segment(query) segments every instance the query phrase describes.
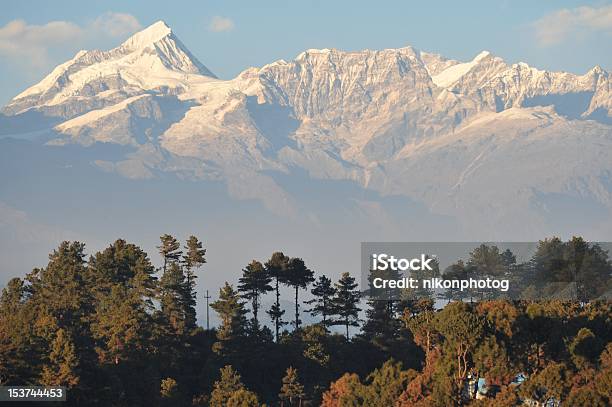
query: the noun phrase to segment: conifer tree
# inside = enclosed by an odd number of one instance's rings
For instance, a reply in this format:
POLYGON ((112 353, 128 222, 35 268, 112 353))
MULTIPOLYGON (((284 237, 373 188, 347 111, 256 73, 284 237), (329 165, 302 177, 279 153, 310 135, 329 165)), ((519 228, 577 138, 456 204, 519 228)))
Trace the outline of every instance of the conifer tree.
POLYGON ((39 358, 33 350, 31 327, 34 323, 27 296, 27 288, 22 279, 12 278, 0 294, 0 385, 23 383, 33 376, 38 369, 37 363, 39 358))
POLYGON ((232 394, 227 403, 227 407, 260 407, 257 395, 255 393, 245 389, 240 389, 232 394))
POLYGON ((396 315, 396 302, 374 299, 368 302, 368 308, 366 311, 366 319, 362 329, 362 333, 365 338, 372 340, 378 343, 385 343, 394 339, 398 336, 400 325, 396 315))
MULTIPOLYGON (((444 279, 453 280, 463 280, 469 277, 469 269, 462 260, 458 260, 457 262, 448 266, 444 272, 443 277, 444 279)), ((472 290, 459 290, 450 288, 441 296, 449 302, 454 301, 461 301, 471 296, 472 294, 472 290)))
POLYGON ((279 397, 281 401, 281 406, 284 406, 284 402, 288 402, 288 406, 302 405, 302 400, 305 395, 304 391, 304 387, 301 383, 300 385, 297 369, 290 367, 286 370, 286 374, 282 380, 282 385, 279 397))
POLYGON ((220 369, 220 378, 214 383, 209 404, 212 407, 228 407, 228 402, 233 395, 238 392, 245 389, 241 381, 241 377, 239 373, 235 371, 231 365, 227 365, 220 369))
POLYGON ((275 290, 276 300, 271 309, 267 312, 274 322, 275 328, 275 339, 278 343, 280 329, 284 323, 281 317, 284 315, 285 311, 281 309, 280 302, 280 284, 284 282, 286 278, 286 273, 288 266, 289 258, 281 252, 274 252, 269 260, 265 264, 266 270, 270 277, 274 279, 275 283, 275 290))
POLYGON ((300 321, 299 314, 299 306, 298 293, 300 288, 305 289, 314 279, 314 272, 307 268, 304 262, 301 258, 291 258, 288 263, 285 281, 283 282, 287 285, 295 289, 295 318, 294 322, 296 332, 299 328, 300 321))
POLYGON ((505 251, 501 253, 501 258, 503 265, 507 268, 514 266, 516 263, 516 257, 512 251, 510 249, 506 249, 505 251))
POLYGON ((244 304, 240 301, 240 297, 230 284, 226 282, 224 287, 220 289, 219 299, 210 305, 219 315, 221 319, 221 325, 217 331, 217 341, 214 345, 213 349, 218 353, 225 355, 231 354, 239 346, 240 340, 244 337, 246 322, 244 304))
POLYGON ((113 285, 119 284, 144 290, 143 294, 152 297, 153 295, 152 291, 155 285, 156 276, 154 276, 155 270, 146 253, 139 247, 122 239, 118 239, 111 245, 102 251, 97 253, 90 257, 87 269, 87 275, 95 292, 103 294, 108 293, 113 285))
POLYGON ((187 300, 189 304, 186 308, 186 325, 193 329, 196 325, 196 314, 195 310, 196 302, 196 278, 195 271, 206 263, 205 256, 206 252, 198 238, 192 235, 188 239, 185 246, 186 253, 183 257, 183 263, 185 271, 187 290, 189 294, 187 300))
POLYGON ((314 282, 314 286, 311 292, 313 294, 314 298, 304 303, 315 305, 307 311, 313 316, 321 315, 322 319, 321 324, 326 327, 330 325, 332 321, 328 318, 334 313, 333 302, 333 298, 337 290, 332 285, 332 281, 324 275, 321 275, 318 280, 314 282))
POLYGON ((372 270, 368 278, 369 285, 368 290, 370 297, 368 303, 369 307, 366 311, 366 320, 362 328, 362 332, 364 337, 379 344, 383 344, 397 337, 400 325, 397 318, 398 310, 401 305, 402 293, 400 289, 388 286, 381 288, 375 287, 373 283, 375 278, 381 278, 384 280, 398 280, 401 276, 399 271, 388 268, 387 270, 372 270))
POLYGON ((48 382, 63 381, 68 386, 75 385, 78 381, 80 391, 93 390, 93 380, 89 367, 93 367, 97 364, 93 341, 90 331, 89 321, 95 305, 92 288, 89 284, 87 277, 84 244, 79 242, 63 242, 49 257, 49 262, 45 268, 35 269, 27 276, 29 301, 28 308, 31 308, 34 334, 40 338, 32 351, 34 355, 44 355, 42 362, 46 367, 44 377, 48 382), (76 366, 80 366, 79 373, 76 372, 76 366))
POLYGON ((78 242, 69 242, 65 241, 49 256, 50 260, 46 268, 33 270, 27 277, 32 295, 32 300, 36 308, 44 308, 45 312, 56 319, 59 327, 70 331, 71 335, 77 336, 78 332, 82 327, 80 323, 91 310, 93 303, 90 287, 88 287, 86 279, 86 266, 84 250, 85 244, 78 242))
POLYGON ((271 285, 272 278, 266 271, 264 267, 260 262, 254 260, 243 269, 243 274, 239 281, 238 290, 242 295, 242 299, 251 300, 254 323, 257 328, 259 326, 258 313, 260 306, 259 300, 261 295, 263 295, 273 289, 271 285))
POLYGON ((349 326, 358 326, 359 317, 358 316, 361 310, 358 305, 360 301, 360 294, 357 288, 358 285, 353 277, 348 273, 346 272, 342 274, 340 279, 335 285, 335 295, 333 299, 333 309, 338 318, 332 323, 336 325, 344 325, 346 330, 346 339, 349 340, 349 326))
POLYGON ((174 334, 181 335, 188 333, 195 328, 195 320, 189 320, 187 316, 194 313, 192 298, 181 266, 177 262, 172 261, 167 269, 163 274, 160 280, 160 296, 161 312, 174 334))
POLYGON ((178 262, 181 257, 182 253, 180 249, 180 244, 178 240, 169 234, 165 234, 160 237, 161 244, 157 247, 161 256, 162 256, 164 262, 162 271, 165 272, 166 271, 168 262, 178 262))
POLYGON ((283 315, 285 314, 285 310, 282 309, 279 302, 275 302, 266 312, 274 322, 275 332, 275 336, 274 338, 277 343, 279 340, 279 336, 280 330, 283 326, 287 324, 287 322, 283 320, 283 315))
POLYGON ((78 367, 78 359, 76 353, 74 344, 66 331, 60 328, 56 332, 51 345, 50 353, 48 357, 48 363, 43 367, 41 379, 41 383, 48 386, 65 386, 69 388, 76 386, 79 382, 79 376, 77 371, 78 367))
POLYGON ((145 304, 136 291, 127 289, 124 285, 114 285, 109 294, 100 300, 91 327, 94 338, 98 340, 97 352, 100 362, 108 362, 117 365, 123 361, 137 359, 149 348, 151 317, 147 312, 145 304))

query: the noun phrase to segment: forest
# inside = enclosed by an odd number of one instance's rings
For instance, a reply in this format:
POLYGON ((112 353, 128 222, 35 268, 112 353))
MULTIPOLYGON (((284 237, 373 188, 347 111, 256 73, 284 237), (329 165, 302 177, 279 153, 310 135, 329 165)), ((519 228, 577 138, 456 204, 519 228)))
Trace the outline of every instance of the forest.
POLYGON ((158 248, 162 261, 157 266, 143 249, 120 238, 100 252, 87 255, 84 243, 63 241, 49 256, 48 264, 6 284, 0 297, 0 385, 35 385, 64 386, 69 390, 66 405, 95 406, 210 406, 215 407, 286 406, 381 406, 609 406, 612 402, 612 309, 609 295, 612 264, 605 250, 576 236, 566 242, 554 237, 540 241, 531 260, 519 265, 511 252, 483 245, 442 272, 442 276, 466 276, 484 269, 494 274, 507 276, 530 275, 520 299, 492 298, 486 292, 448 293, 437 297, 427 292, 414 296, 398 290, 383 300, 368 296, 351 273, 343 272, 337 282, 309 268, 304 259, 275 252, 268 259, 254 260, 245 265, 238 281, 225 283, 209 306, 219 316, 220 324, 207 330, 196 319, 196 289, 206 288, 206 257, 212 255, 195 235, 182 242, 170 235, 162 235, 158 248), (563 281, 568 276, 576 283, 574 299, 546 295, 547 281, 563 281), (293 303, 292 309, 284 309, 281 300, 293 303))

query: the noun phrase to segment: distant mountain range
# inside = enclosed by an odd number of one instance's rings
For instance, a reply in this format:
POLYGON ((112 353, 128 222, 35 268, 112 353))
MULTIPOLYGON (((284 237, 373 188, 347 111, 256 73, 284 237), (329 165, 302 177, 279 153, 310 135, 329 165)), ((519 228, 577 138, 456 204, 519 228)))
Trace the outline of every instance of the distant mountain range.
MULTIPOLYGON (((523 63, 509 64, 486 50, 467 63, 410 48, 348 52, 332 49, 308 49, 291 61, 280 60, 258 68, 248 68, 232 80, 219 79, 190 53, 165 23, 160 21, 141 31, 116 48, 108 51, 80 51, 74 58, 56 67, 45 79, 15 97, 2 111, 0 133, 13 139, 27 138, 44 150, 73 147, 87 152, 87 162, 99 171, 135 180, 176 179, 191 180, 195 189, 207 182, 222 183, 232 199, 259 201, 275 217, 309 219, 324 230, 329 220, 322 220, 322 214, 346 211, 348 223, 359 223, 364 216, 373 224, 400 225, 411 218, 429 233, 412 234, 401 226, 398 235, 407 238, 526 240, 553 234, 584 234, 593 239, 612 239, 612 99, 610 73, 596 66, 584 75, 540 70, 523 63), (117 147, 118 154, 97 154, 100 147, 117 147), (440 222, 425 221, 430 215, 440 222)), ((11 200, 9 189, 0 199, 11 200)), ((357 241, 366 237, 351 235, 357 241)))

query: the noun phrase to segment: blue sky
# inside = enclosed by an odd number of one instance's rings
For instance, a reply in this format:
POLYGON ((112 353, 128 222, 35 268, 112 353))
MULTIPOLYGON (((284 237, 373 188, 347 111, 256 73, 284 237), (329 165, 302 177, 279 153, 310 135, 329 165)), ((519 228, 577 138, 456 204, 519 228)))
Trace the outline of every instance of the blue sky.
POLYGON ((462 60, 470 60, 484 48, 511 62, 525 61, 539 68, 583 73, 596 64, 612 71, 612 1, 468 1, 376 1, 314 0, 310 1, 262 0, 257 2, 242 0, 196 1, 36 1, 22 0, 3 4, 0 16, 0 105, 47 74, 54 66, 70 58, 80 49, 111 48, 122 42, 131 32, 161 19, 165 20, 183 42, 205 65, 222 78, 231 78, 249 66, 259 66, 281 58, 290 60, 306 48, 336 48, 348 50, 393 48, 407 45, 462 60))

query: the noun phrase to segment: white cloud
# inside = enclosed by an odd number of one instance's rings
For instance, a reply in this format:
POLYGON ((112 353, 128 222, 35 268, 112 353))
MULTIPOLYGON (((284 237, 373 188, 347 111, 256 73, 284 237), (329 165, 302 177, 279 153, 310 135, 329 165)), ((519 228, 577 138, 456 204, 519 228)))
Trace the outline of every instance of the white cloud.
POLYGON ((606 5, 608 6, 594 7, 585 6, 572 9, 562 9, 541 18, 533 23, 533 26, 538 44, 544 47, 556 45, 573 38, 577 38, 582 39, 590 35, 597 34, 612 34, 612 5, 606 5))
POLYGON ((12 20, 0 29, 0 53, 3 57, 21 59, 27 59, 36 65, 44 64, 48 55, 48 48, 60 46, 67 41, 73 40, 80 37, 82 32, 80 27, 72 23, 64 21, 55 21, 42 25, 28 25, 24 20, 12 20))
POLYGON ((121 13, 108 12, 96 18, 91 25, 91 28, 96 31, 114 38, 121 38, 126 37, 142 28, 142 27, 138 20, 133 16, 129 14, 121 13))
POLYGON ((224 32, 231 31, 235 27, 234 23, 231 19, 224 17, 218 16, 214 16, 209 24, 208 29, 213 32, 224 32))
POLYGON ((134 16, 127 14, 109 12, 102 15, 84 25, 78 25, 69 21, 52 21, 43 25, 28 24, 23 20, 14 20, 0 27, 0 57, 4 58, 10 62, 24 63, 35 68, 40 68, 49 64, 49 54, 55 51, 84 45, 87 41, 103 38, 118 38, 125 37, 142 27, 134 16))

